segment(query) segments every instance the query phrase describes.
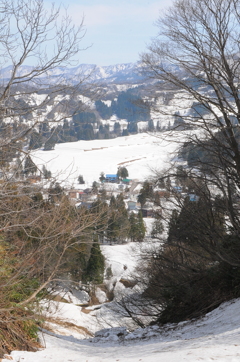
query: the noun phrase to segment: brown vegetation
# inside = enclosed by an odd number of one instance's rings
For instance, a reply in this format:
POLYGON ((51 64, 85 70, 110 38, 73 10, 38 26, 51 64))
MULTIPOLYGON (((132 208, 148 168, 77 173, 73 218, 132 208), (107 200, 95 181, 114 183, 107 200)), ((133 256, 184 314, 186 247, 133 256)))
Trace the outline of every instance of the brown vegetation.
MULTIPOLYGON (((0 157, 1 161, 0 186, 0 356, 14 349, 36 350, 38 346, 36 341, 38 322, 38 317, 35 313, 38 299, 44 296, 51 281, 71 275, 81 274, 84 264, 89 255, 92 241, 93 227, 100 220, 100 214, 74 209, 57 184, 48 190, 48 200, 44 199, 46 188, 37 187, 38 176, 34 176, 34 184, 26 180, 27 176, 40 173, 30 156, 30 140, 30 135, 40 129, 40 114, 49 104, 53 104, 55 95, 61 95, 63 99, 56 121, 56 114, 50 121, 55 123, 80 110, 83 102, 77 101, 74 107, 63 98, 67 95, 71 98, 78 92, 83 79, 79 79, 75 87, 60 76, 54 84, 46 78, 56 67, 72 65, 81 47, 80 42, 84 34, 81 21, 79 27, 74 26, 68 14, 62 14, 62 10, 53 5, 50 9, 45 9, 42 0, 34 0, 30 2, 26 0, 0 0, 1 26, 0 30, 1 58, 0 64, 1 68, 7 64, 12 66, 9 78, 1 81, 0 94, 0 157), (30 59, 35 59, 35 65, 28 67, 22 72, 22 66, 28 65, 30 59), (70 259, 74 268, 70 269, 70 259), (39 95, 37 103, 33 100, 39 95)), ((48 176, 45 182, 49 182, 48 176)))

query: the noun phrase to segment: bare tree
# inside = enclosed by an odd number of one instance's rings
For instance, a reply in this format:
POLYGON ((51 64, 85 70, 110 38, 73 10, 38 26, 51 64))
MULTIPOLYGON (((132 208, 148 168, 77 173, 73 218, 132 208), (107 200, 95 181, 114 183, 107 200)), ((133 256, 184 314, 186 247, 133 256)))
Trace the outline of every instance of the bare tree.
MULTIPOLYGON (((240 60, 239 56, 240 44, 240 31, 239 0, 204 0, 200 2, 193 0, 178 0, 157 22, 159 32, 158 36, 149 48, 150 52, 141 56, 148 76, 158 81, 156 86, 158 91, 173 94, 171 102, 162 106, 160 110, 172 123, 177 111, 178 117, 178 124, 173 128, 175 138, 182 148, 178 156, 188 161, 187 178, 192 181, 192 192, 201 195, 212 208, 216 195, 220 194, 223 200, 227 222, 226 228, 234 235, 239 236, 240 230, 238 200, 238 193, 240 182, 240 157, 239 136, 240 114, 239 81, 240 60)), ((219 257, 230 263, 239 265, 240 260, 237 255, 227 258, 220 250, 215 250, 219 257)), ((171 171, 171 175, 175 180, 178 171, 171 171)), ((218 248, 221 244, 216 241, 218 248)))
POLYGON ((167 171, 156 174, 156 185, 165 184, 165 190, 169 195, 167 200, 161 202, 162 216, 168 235, 162 235, 162 243, 160 247, 143 253, 141 266, 142 272, 142 282, 145 286, 144 295, 158 303, 162 309, 156 318, 160 323, 177 322, 185 318, 197 317, 215 307, 225 300, 238 295, 238 276, 240 264, 240 229, 239 198, 240 176, 240 100, 239 96, 240 46, 240 33, 239 0, 177 0, 156 23, 160 32, 149 48, 149 52, 142 55, 143 70, 152 81, 152 96, 161 99, 156 102, 157 117, 170 123, 169 132, 164 132, 158 137, 167 137, 169 141, 179 143, 179 148, 174 158, 178 163, 173 162, 167 171))
POLYGON ((15 185, 7 182, 1 190, 0 234, 1 238, 0 247, 0 264, 1 268, 0 279, 0 327, 1 333, 7 329, 3 344, 0 348, 0 354, 8 352, 15 348, 33 349, 36 343, 30 336, 31 328, 36 331, 36 321, 39 317, 37 313, 37 304, 38 300, 49 295, 48 289, 53 283, 68 286, 70 281, 77 282, 81 280, 90 255, 90 250, 96 238, 96 229, 100 234, 104 229, 104 210, 97 210, 77 209, 64 194, 55 195, 55 199, 46 200, 42 199, 42 191, 18 181, 15 185), (26 326, 30 327, 21 334, 26 326))
POLYGON ((19 140, 24 141, 25 137, 42 121, 41 113, 48 104, 52 104, 56 95, 61 98, 58 112, 50 121, 57 122, 69 115, 82 105, 78 100, 74 110, 70 106, 71 102, 69 100, 73 98, 83 80, 82 76, 74 80, 75 86, 64 75, 64 69, 61 75, 55 75, 55 79, 51 78, 57 67, 64 67, 76 65, 81 47, 81 41, 85 33, 82 20, 78 28, 74 25, 70 17, 64 9, 52 5, 50 9, 46 9, 42 0, 13 0, 9 1, 4 0, 0 1, 0 47, 1 57, 0 66, 1 70, 0 75, 1 80, 0 89, 0 104, 1 126, 4 135, 1 139, 1 149, 9 147, 16 149, 19 140), (22 123, 20 128, 19 121, 22 123))
MULTIPOLYGON (((0 355, 14 348, 32 349, 36 346, 31 337, 36 331, 35 317, 31 305, 48 286, 51 281, 69 275, 70 263, 78 255, 85 257, 89 254, 98 222, 103 226, 102 213, 75 209, 64 194, 54 195, 48 201, 44 198, 46 191, 42 187, 32 185, 20 176, 24 173, 25 160, 31 161, 27 138, 32 130, 44 121, 44 111, 48 105, 53 105, 55 96, 58 96, 58 108, 51 118, 50 122, 58 122, 66 117, 70 117, 83 106, 79 96, 79 87, 84 80, 82 76, 70 81, 63 75, 55 76, 54 81, 51 76, 57 68, 76 65, 79 54, 84 30, 82 20, 79 27, 75 27, 67 13, 64 9, 53 6, 47 10, 42 0, 0 0, 0 7, 0 164, 0 298, 0 329, 1 338, 0 355), (74 106, 72 101, 76 99, 74 106)), ((33 163, 30 169, 36 171, 33 163)))

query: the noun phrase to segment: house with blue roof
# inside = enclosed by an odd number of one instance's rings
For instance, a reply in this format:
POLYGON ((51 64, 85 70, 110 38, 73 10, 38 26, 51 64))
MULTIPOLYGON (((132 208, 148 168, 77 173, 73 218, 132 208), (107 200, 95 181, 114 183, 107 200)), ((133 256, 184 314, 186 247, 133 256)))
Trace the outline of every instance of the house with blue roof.
POLYGON ((116 174, 106 174, 105 177, 105 182, 110 182, 115 183, 113 182, 118 182, 118 175, 116 174))

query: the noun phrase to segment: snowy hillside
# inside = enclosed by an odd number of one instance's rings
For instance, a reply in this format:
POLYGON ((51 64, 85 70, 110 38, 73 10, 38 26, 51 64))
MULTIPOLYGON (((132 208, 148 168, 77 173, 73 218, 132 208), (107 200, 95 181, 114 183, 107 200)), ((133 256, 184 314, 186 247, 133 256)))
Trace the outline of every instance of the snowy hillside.
POLYGON ((136 362, 140 361, 147 362, 174 362, 172 361, 183 362, 211 361, 238 362, 240 359, 240 347, 239 343, 240 335, 240 317, 239 313, 240 303, 239 299, 224 304, 204 317, 200 320, 183 322, 178 324, 170 324, 162 328, 154 327, 150 327, 146 329, 139 329, 130 334, 126 334, 123 329, 111 330, 106 330, 100 333, 92 340, 78 340, 73 337, 66 337, 55 334, 45 333, 41 337, 46 348, 37 352, 12 352, 11 357, 2 360, 6 362, 11 359, 15 362, 23 361, 26 362, 43 362, 47 361, 62 362, 72 361, 73 362, 112 362, 116 361, 123 362, 136 362))

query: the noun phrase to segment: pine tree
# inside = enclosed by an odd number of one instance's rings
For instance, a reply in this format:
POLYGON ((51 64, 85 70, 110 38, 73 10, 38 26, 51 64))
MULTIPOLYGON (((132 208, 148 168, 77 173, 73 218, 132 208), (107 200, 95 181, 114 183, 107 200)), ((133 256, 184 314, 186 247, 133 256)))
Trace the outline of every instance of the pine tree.
POLYGON ((151 118, 148 122, 148 130, 149 132, 153 132, 155 129, 154 123, 152 119, 151 118))
POLYGON ((95 103, 96 109, 101 117, 103 118, 101 119, 108 119, 112 116, 113 112, 112 113, 112 108, 111 106, 109 107, 103 102, 101 100, 97 100, 95 103))
POLYGON ((102 183, 106 178, 105 177, 105 176, 104 172, 101 172, 99 179, 102 183))
POLYGON ((64 190, 58 182, 56 182, 51 184, 48 191, 49 193, 49 201, 53 203, 57 202, 58 201, 62 198, 64 194, 64 190))
POLYGON ((98 192, 98 183, 95 181, 93 181, 92 186, 92 192, 95 194, 99 193, 98 192))
POLYGON ((44 147, 44 151, 46 151, 53 150, 55 147, 56 141, 56 137, 53 135, 51 135, 46 141, 44 147))
POLYGON ((154 196, 153 188, 151 184, 147 181, 146 180, 143 184, 143 186, 138 196, 138 201, 141 205, 141 207, 142 209, 144 205, 148 199, 152 200, 154 196))
POLYGON ((145 236, 146 229, 144 223, 141 211, 140 210, 136 216, 133 212, 132 212, 129 217, 130 228, 129 231, 129 236, 132 242, 133 241, 143 241, 145 236))
POLYGON ((37 171, 37 167, 33 161, 32 160, 30 156, 28 155, 25 160, 24 167, 24 173, 27 175, 32 174, 32 175, 36 173, 37 171))
POLYGON ((52 177, 51 172, 52 171, 48 170, 47 169, 44 164, 42 168, 43 177, 46 179, 50 179, 52 177))
POLYGON ((172 212, 172 214, 169 221, 168 242, 172 242, 173 241, 177 238, 178 234, 179 224, 179 214, 175 208, 172 212))
POLYGON ((138 213, 137 222, 138 232, 137 237, 138 241, 143 241, 145 236, 146 230, 146 229, 142 215, 142 213, 140 210, 138 213))
POLYGON ((152 226, 151 235, 152 238, 156 238, 156 239, 160 238, 164 230, 163 224, 161 220, 159 219, 155 219, 155 220, 152 226))
POLYGON ((132 212, 129 217, 130 227, 129 232, 129 236, 131 241, 136 241, 136 237, 138 232, 138 226, 137 219, 136 215, 132 212))
POLYGON ((121 179, 125 179, 129 176, 128 171, 126 167, 119 167, 117 173, 118 177, 121 179))
POLYGON ((110 215, 108 220, 107 237, 110 241, 119 242, 121 242, 127 238, 129 234, 129 228, 130 226, 128 218, 128 213, 125 204, 124 199, 122 193, 115 198, 113 195, 111 198, 109 208, 110 206, 110 215))
POLYGON ((119 122, 115 122, 114 125, 114 132, 118 137, 121 133, 121 126, 119 122))
POLYGON ((96 284, 100 284, 103 282, 104 270, 104 257, 101 252, 100 247, 100 245, 96 242, 94 242, 92 247, 90 257, 87 266, 86 273, 86 277, 85 275, 86 281, 92 282, 96 284))
POLYGON ((33 130, 30 137, 29 146, 29 150, 37 149, 41 147, 42 145, 42 136, 35 130, 33 130))
POLYGON ((85 184, 85 182, 82 175, 79 175, 78 178, 78 183, 81 184, 85 184))

